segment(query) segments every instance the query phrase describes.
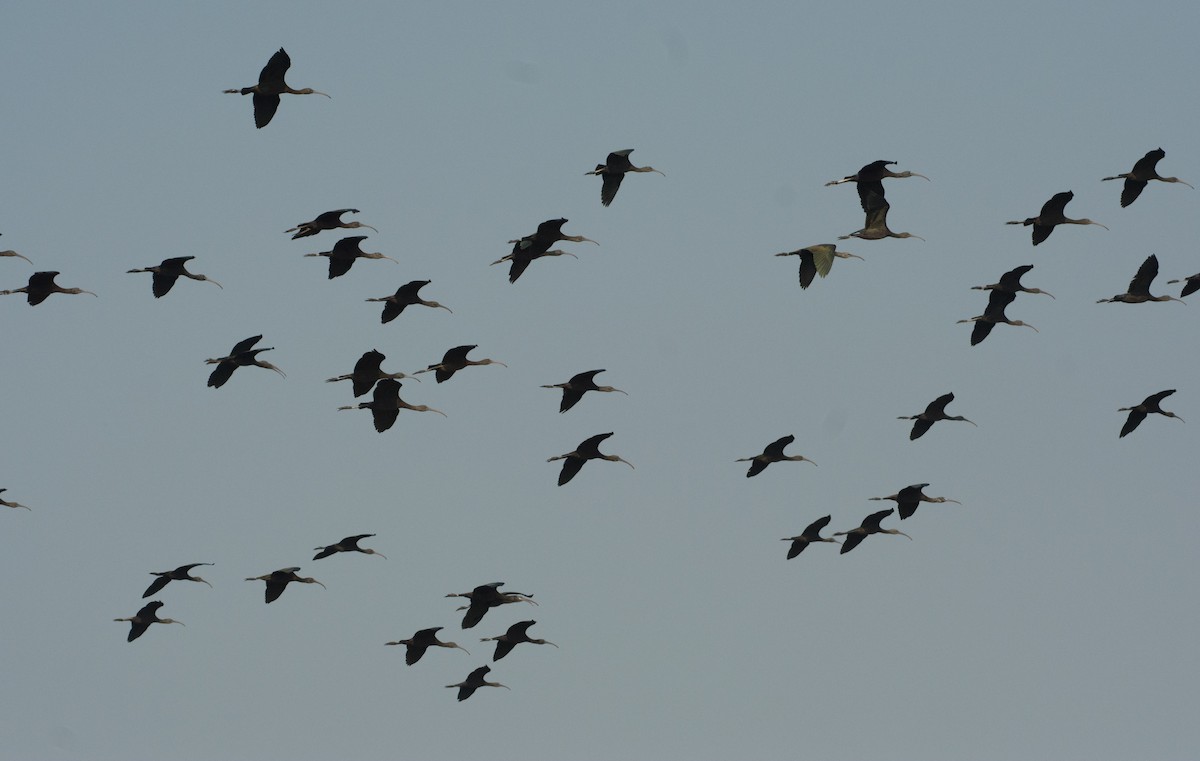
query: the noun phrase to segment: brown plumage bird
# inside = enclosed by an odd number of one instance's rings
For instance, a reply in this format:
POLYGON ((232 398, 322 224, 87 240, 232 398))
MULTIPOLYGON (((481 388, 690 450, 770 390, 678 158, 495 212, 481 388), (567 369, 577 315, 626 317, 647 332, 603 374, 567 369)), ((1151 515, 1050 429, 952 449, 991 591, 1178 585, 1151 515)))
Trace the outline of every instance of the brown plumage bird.
POLYGON ((497 682, 492 682, 486 681, 486 676, 490 671, 490 667, 485 665, 472 671, 464 681, 450 685, 446 685, 447 688, 458 688, 457 698, 460 702, 467 699, 479 688, 483 686, 502 687, 510 690, 507 686, 497 682))
POLYGON ((1156 255, 1152 254, 1143 262, 1130 282, 1126 293, 1118 294, 1110 298, 1097 300, 1097 303, 1135 303, 1172 301, 1187 304, 1180 299, 1167 295, 1151 296, 1149 292, 1150 286, 1158 273, 1159 265, 1156 255))
POLYGON ((482 642, 495 641, 496 645, 492 661, 497 661, 503 658, 514 649, 517 644, 526 643, 541 645, 549 644, 557 648, 556 644, 547 640, 530 638, 527 630, 537 622, 533 620, 529 620, 516 623, 510 626, 504 634, 493 637, 480 638, 482 642))
MULTIPOLYGON (((402 372, 392 373, 386 373, 381 370, 381 363, 387 357, 378 351, 373 349, 363 354, 355 364, 353 372, 339 376, 327 379, 326 382, 336 382, 347 380, 352 382, 353 397, 359 397, 369 392, 375 385, 377 381, 384 379, 403 379, 412 377, 402 372)), ((420 378, 412 378, 419 382, 420 378)))
POLYGON ((612 203, 626 173, 633 172, 637 173, 654 172, 661 174, 665 177, 664 173, 651 167, 635 167, 630 161, 629 156, 635 149, 625 149, 609 153, 605 163, 596 165, 595 169, 584 174, 591 175, 599 175, 603 179, 601 194, 602 205, 608 206, 612 203))
POLYGON ((57 271, 41 271, 31 275, 26 286, 21 288, 0 291, 0 295, 9 295, 17 293, 26 293, 29 306, 38 305, 47 299, 52 293, 73 294, 87 294, 95 296, 98 294, 79 288, 63 288, 54 282, 56 276, 61 274, 57 271))
POLYGON ((558 460, 564 460, 558 480, 558 486, 564 485, 574 478, 588 460, 597 459, 624 463, 634 468, 633 464, 616 455, 610 455, 602 454, 599 450, 600 443, 612 436, 612 431, 590 437, 579 444, 577 448, 571 452, 548 458, 547 462, 552 462, 558 460))
POLYGON ((1033 269, 1034 265, 1022 265, 1004 273, 998 282, 992 284, 972 287, 973 290, 984 290, 1005 292, 1015 295, 1020 292, 1047 295, 1054 299, 1053 295, 1046 291, 1035 288, 1027 288, 1021 284, 1021 278, 1028 272, 1033 269))
POLYGON ((1120 200, 1121 207, 1127 207, 1134 202, 1145 188, 1150 180, 1155 180, 1167 183, 1179 183, 1194 189, 1190 184, 1175 177, 1165 177, 1159 176, 1156 170, 1157 163, 1166 155, 1161 147, 1147 153, 1137 161, 1130 172, 1103 178, 1102 181, 1125 179, 1120 200))
POLYGON ((821 538, 819 532, 831 522, 831 516, 827 515, 808 525, 800 535, 781 539, 792 542, 787 554, 787 559, 793 559, 806 549, 809 544, 816 542, 827 542, 839 544, 838 540, 830 538, 821 538))
POLYGON ((470 602, 466 609, 462 624, 463 629, 471 628, 478 624, 488 610, 506 604, 524 602, 534 605, 538 604, 532 600, 532 595, 512 592, 500 592, 499 587, 503 586, 505 582, 493 582, 487 584, 479 585, 469 592, 447 594, 446 597, 460 597, 467 598, 470 602))
POLYGON ((235 370, 239 367, 252 365, 272 370, 286 378, 285 373, 273 364, 257 358, 258 353, 274 350, 274 346, 256 349, 250 348, 261 339, 263 335, 256 335, 238 342, 227 356, 218 358, 212 358, 205 360, 205 364, 217 364, 216 369, 211 373, 206 385, 210 387, 219 388, 227 382, 235 370))
POLYGON ((992 290, 989 298, 989 302, 983 314, 978 316, 957 321, 957 323, 974 323, 970 341, 972 346, 979 344, 988 336, 995 325, 1001 323, 1016 326, 1028 327, 1038 332, 1036 327, 1024 322, 1007 318, 1005 311, 1006 307, 1016 298, 1014 293, 1000 290, 992 290))
POLYGON ((1172 412, 1166 411, 1161 408, 1160 403, 1167 397, 1175 393, 1175 388, 1158 392, 1148 397, 1141 403, 1129 408, 1121 408, 1117 411, 1128 411, 1129 415, 1119 434, 1119 438, 1123 437, 1135 430, 1150 413, 1154 413, 1179 420, 1184 423, 1182 418, 1172 412))
POLYGON ((739 458, 736 462, 751 462, 745 477, 752 477, 762 472, 769 464, 786 461, 806 461, 816 466, 815 462, 801 455, 785 455, 782 450, 795 441, 794 435, 788 435, 777 440, 766 446, 762 453, 748 458, 739 458))
POLYGON ((1067 191, 1056 194, 1044 204, 1038 216, 1021 220, 1010 221, 1005 224, 1032 226, 1032 244, 1036 246, 1047 239, 1057 225, 1063 224, 1096 225, 1108 229, 1105 225, 1086 218, 1080 219, 1074 219, 1066 217, 1064 212, 1066 204, 1073 200, 1073 192, 1067 191))
POLYGON ((835 258, 858 258, 862 261, 863 257, 851 253, 838 251, 835 244, 820 244, 792 251, 775 254, 775 256, 787 256, 796 255, 800 258, 799 273, 799 282, 802 289, 807 289, 812 283, 818 274, 823 278, 827 276, 830 271, 835 258))
POLYGON ((198 576, 189 575, 190 570, 199 566, 211 566, 213 563, 192 563, 164 572, 150 572, 157 577, 148 587, 143 594, 143 598, 152 596, 164 588, 170 581, 188 581, 204 583, 212 587, 210 583, 198 576))
POLYGON ((220 283, 203 275, 192 273, 186 270, 186 263, 196 257, 192 256, 183 256, 165 259, 158 265, 144 268, 127 270, 127 273, 152 273, 152 291, 156 299, 160 298, 170 291, 180 276, 199 281, 209 282, 223 289, 220 283))
POLYGON ((915 440, 923 435, 930 429, 934 422, 946 420, 969 422, 975 427, 975 423, 961 416, 948 416, 945 411, 945 407, 955 398, 953 393, 948 393, 939 397, 930 403, 922 413, 912 416, 899 416, 899 419, 916 421, 910 433, 910 440, 915 440))
POLYGON ((864 519, 860 526, 845 532, 836 532, 833 536, 847 536, 840 551, 840 555, 851 551, 868 536, 874 534, 888 534, 905 536, 911 540, 910 536, 896 529, 883 529, 880 525, 882 519, 892 514, 896 509, 889 509, 871 514, 864 519))
POLYGON ((466 357, 467 353, 476 348, 478 345, 462 345, 450 349, 446 351, 440 363, 429 365, 426 369, 415 371, 416 375, 434 370, 436 383, 441 383, 451 378, 456 372, 469 366, 496 364, 507 367, 504 363, 491 359, 472 360, 466 357))
POLYGON ((112 619, 117 622, 129 622, 131 626, 127 638, 127 642, 131 642, 137 639, 147 630, 150 625, 155 623, 184 625, 183 622, 168 618, 159 618, 156 611, 165 604, 160 601, 152 601, 141 608, 133 617, 112 619))
POLYGON ((270 123, 278 108, 281 94, 315 94, 331 97, 325 93, 308 88, 294 89, 285 83, 285 76, 291 64, 290 58, 284 49, 280 48, 271 58, 261 71, 257 84, 247 87, 223 90, 227 93, 245 95, 252 93, 255 124, 260 129, 270 123))
POLYGON ((300 570, 300 566, 285 568, 257 577, 246 577, 247 581, 261 580, 266 582, 265 595, 265 602, 269 604, 280 597, 289 583, 317 584, 325 588, 324 584, 310 577, 299 577, 296 572, 300 570))
POLYGON ((839 241, 854 237, 864 240, 879 240, 890 237, 895 238, 915 238, 924 241, 922 237, 906 232, 897 233, 890 230, 887 224, 887 215, 891 205, 881 196, 875 193, 869 193, 864 203, 866 214, 864 228, 843 236, 839 236, 839 241))
POLYGON ((897 163, 895 161, 877 160, 861 168, 858 173, 825 183, 826 187, 851 182, 856 183, 861 206, 864 212, 868 210, 868 196, 873 193, 882 198, 886 195, 881 181, 886 178, 898 178, 921 177, 929 181, 928 177, 918 173, 907 171, 899 173, 892 172, 888 167, 897 163))
POLYGON ((949 503, 962 504, 956 500, 940 497, 929 497, 923 493, 923 488, 928 487, 929 483, 924 483, 906 486, 897 493, 889 496, 868 498, 873 501, 890 500, 896 501, 901 521, 913 515, 921 502, 934 503, 949 503))
POLYGON ((346 552, 356 552, 369 555, 376 555, 386 560, 386 555, 373 549, 362 548, 357 545, 363 539, 376 536, 373 534, 364 534, 346 537, 334 544, 326 546, 313 548, 319 552, 313 557, 313 561, 325 558, 337 553, 346 552))
POLYGON ((563 218, 542 222, 534 234, 508 242, 514 245, 511 253, 491 263, 493 266, 510 260, 509 282, 514 284, 533 260, 547 256, 557 256, 566 255, 578 258, 572 253, 560 250, 549 250, 554 243, 561 241, 584 242, 597 242, 583 236, 570 236, 563 233, 561 228, 568 220, 563 218))
POLYGON ((381 315, 381 323, 385 324, 395 319, 410 305, 422 305, 427 307, 444 309, 452 313, 451 309, 435 301, 428 301, 421 298, 418 294, 419 290, 432 281, 426 280, 415 280, 409 282, 397 289, 395 293, 389 296, 365 299, 369 302, 385 302, 381 315))
POLYGON ((394 424, 401 409, 405 409, 422 412, 428 411, 437 413, 446 418, 445 412, 423 405, 410 405, 399 397, 400 382, 391 378, 385 378, 378 381, 374 391, 372 401, 339 407, 338 410, 368 409, 372 411, 374 425, 377 432, 381 433, 391 428, 394 424))
POLYGON ((437 633, 444 627, 435 627, 417 631, 412 637, 398 641, 386 642, 386 646, 393 646, 406 645, 406 664, 410 666, 418 662, 430 647, 454 648, 470 654, 466 649, 453 642, 442 642, 437 637, 437 633))
POLYGON ((304 237, 315 235, 322 231, 343 228, 349 229, 362 228, 370 229, 378 233, 377 229, 364 223, 357 221, 346 222, 340 219, 342 215, 348 213, 359 213, 358 209, 347 208, 324 212, 311 221, 302 223, 285 231, 285 234, 294 232, 293 240, 304 237))
POLYGON ((350 236, 341 239, 335 243, 332 249, 328 251, 304 254, 305 257, 327 257, 329 261, 328 278, 332 279, 346 274, 351 268, 357 259, 386 259, 398 264, 396 260, 381 253, 369 253, 361 251, 360 243, 369 236, 350 236))
POLYGON ((560 413, 564 413, 580 401, 584 394, 589 391, 606 392, 617 392, 628 395, 625 391, 609 386, 600 386, 595 383, 595 375, 606 371, 603 368, 579 373, 573 376, 567 382, 556 384, 544 385, 540 387, 562 389, 563 393, 560 405, 560 413))

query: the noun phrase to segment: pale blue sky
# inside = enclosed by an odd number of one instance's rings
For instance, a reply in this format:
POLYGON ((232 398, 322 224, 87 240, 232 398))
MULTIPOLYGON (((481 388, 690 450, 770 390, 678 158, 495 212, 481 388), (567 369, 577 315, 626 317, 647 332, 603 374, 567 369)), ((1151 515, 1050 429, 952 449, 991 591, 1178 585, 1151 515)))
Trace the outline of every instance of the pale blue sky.
POLYGON ((1186 759, 1200 747, 1195 546, 1200 383, 1194 349, 1200 304, 1094 304, 1121 291, 1150 252, 1162 263, 1153 292, 1200 270, 1194 223, 1200 191, 1154 182, 1130 208, 1119 208, 1120 183, 1100 183, 1161 145, 1160 172, 1200 184, 1194 3, 1031 3, 983 7, 869 2, 714 10, 691 5, 288 3, 15 4, 0 29, 5 108, 0 244, 34 260, 0 258, 0 288, 18 288, 37 269, 100 296, 55 296, 32 310, 19 295, 2 298, 4 494, 34 509, 2 513, 0 641, 5 652, 0 757, 18 759, 215 758, 1186 759), (323 384, 375 347, 389 369, 419 370, 459 343, 509 366, 469 368, 445 384, 405 382, 402 397, 450 415, 402 414, 392 431, 377 435, 344 384, 323 384), (771 256, 855 231, 864 222, 853 187, 823 185, 881 157, 932 178, 890 181, 891 225, 927 239, 844 242, 857 255, 802 292, 794 259, 771 256), (783 541, 826 513, 842 532, 882 505, 868 500, 916 482, 964 504, 923 505, 898 537, 870 537, 850 555, 821 544, 788 562, 783 541), (335 281, 307 253, 330 249, 339 232, 293 241, 282 230, 342 206, 378 229, 363 245, 401 263, 362 261, 335 281), (978 347, 957 320, 982 313, 987 295, 968 289, 1030 263, 1025 281, 1058 297, 1020 296, 1007 312, 1041 332, 1000 326, 978 347), (135 614, 153 572, 200 560, 214 588, 173 582, 156 598, 187 627, 156 626, 131 645, 113 618, 135 614), (461 705, 445 687, 491 659, 490 636, 525 618, 562 649, 520 646, 490 673, 512 690, 483 690, 461 705), (287 81, 333 97, 285 96, 271 125, 255 130, 249 100, 220 90, 250 85, 279 46, 293 58, 287 81), (562 245, 580 256, 536 261, 514 286, 493 262, 544 219, 600 242, 562 245), (447 594, 499 579, 541 603, 501 608, 465 632, 447 594), (287 378, 249 367, 213 391, 203 361, 258 333, 287 378), (1110 227, 1065 227, 1033 249, 1027 228, 1006 227, 1064 189, 1076 194, 1066 212, 1110 227), (611 208, 599 205, 600 179, 583 175, 612 150, 634 147, 633 161, 666 173, 628 176, 611 208), (454 313, 413 307, 388 326, 366 301, 415 278, 454 313), (604 447, 637 467, 595 461, 561 489, 549 458, 609 430, 604 447), (124 273, 181 254, 225 289, 185 280, 156 301, 147 276, 124 273), (564 416, 547 385, 596 367, 629 396, 591 394, 564 416), (411 668, 387 642, 434 625, 472 653, 436 649, 411 668), (777 463, 752 480, 736 461, 784 435, 819 466, 777 463), (958 397, 949 410, 979 424, 940 423, 914 443, 903 420, 948 390, 958 397), (1185 424, 1154 416, 1119 441, 1124 408, 1164 388, 1185 424), (296 564, 329 587, 293 587, 268 607, 253 576, 296 564), (353 555, 313 561, 311 548, 362 532, 389 560, 353 555))

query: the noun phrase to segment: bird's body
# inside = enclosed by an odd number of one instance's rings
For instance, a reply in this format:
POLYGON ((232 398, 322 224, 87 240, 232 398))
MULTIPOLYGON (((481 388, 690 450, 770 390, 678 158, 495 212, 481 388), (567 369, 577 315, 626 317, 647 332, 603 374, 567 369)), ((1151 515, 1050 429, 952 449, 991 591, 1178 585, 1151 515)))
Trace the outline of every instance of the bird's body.
POLYGON ((838 544, 836 539, 820 537, 819 532, 827 526, 831 520, 832 516, 828 515, 815 521, 805 528, 801 535, 781 539, 792 542, 787 554, 787 559, 793 559, 806 549, 809 544, 816 542, 828 542, 838 544))
POLYGON ((634 468, 633 464, 616 455, 611 455, 602 454, 599 450, 600 443, 612 436, 612 432, 592 436, 580 443, 576 449, 570 452, 549 458, 546 462, 552 462, 558 460, 564 460, 557 484, 561 486, 569 482, 581 469, 588 460, 597 459, 624 463, 634 468))
POLYGON ((392 378, 384 378, 379 380, 375 388, 372 401, 339 407, 338 410, 367 409, 372 411, 374 425, 377 432, 381 433, 391 428, 395 422, 401 409, 405 409, 422 412, 429 411, 446 416, 444 412, 422 405, 410 405, 399 397, 400 382, 392 378))
MULTIPOLYGON (((7 501, 0 497, 0 506, 8 507, 13 509, 22 508, 32 511, 29 507, 14 501, 7 501)), ((6 488, 0 488, 0 495, 9 490, 6 488)))
POLYGON ((766 446, 762 453, 751 457, 738 459, 737 462, 751 462, 746 477, 752 477, 760 473, 771 463, 787 461, 805 461, 817 465, 813 461, 801 455, 785 455, 782 450, 795 441, 794 435, 787 435, 766 446))
POLYGON ((881 521, 893 513, 896 509, 889 509, 871 514, 864 519, 860 526, 845 532, 836 532, 833 536, 847 536, 840 551, 840 555, 851 551, 869 535, 874 534, 888 534, 905 536, 911 540, 910 536, 896 529, 883 529, 880 525, 881 521))
POLYGON ((1036 327, 1024 322, 1007 318, 1005 311, 1006 307, 1015 299, 1015 294, 1007 291, 997 290, 992 290, 987 307, 982 315, 957 321, 959 323, 974 323, 971 338, 971 346, 977 345, 988 336, 995 325, 1001 323, 1016 326, 1028 327, 1038 332, 1036 327))
POLYGON ((0 251, 0 257, 11 257, 20 258, 26 261, 32 265, 32 261, 23 255, 19 253, 14 250, 6 250, 4 251, 0 251))
POLYGON ((201 577, 188 575, 190 570, 196 567, 214 565, 211 563, 192 563, 164 572, 150 572, 157 577, 148 587, 143 594, 143 598, 152 596, 159 592, 171 581, 188 581, 204 583, 212 588, 212 585, 201 577))
POLYGON ((346 552, 356 552, 369 555, 376 555, 382 558, 386 559, 386 555, 375 550, 359 547, 358 543, 363 539, 375 536, 375 534, 364 534, 346 537, 334 544, 326 546, 314 548, 319 553, 313 557, 313 561, 325 558, 337 553, 346 552))
POLYGON ((999 282, 987 285, 971 287, 975 290, 981 290, 998 291, 1015 295, 1020 292, 1049 295, 1053 300, 1053 295, 1046 291, 1035 288, 1028 288, 1022 285, 1020 281, 1024 274, 1033 269, 1034 265, 1022 265, 1006 272, 1001 277, 999 282))
POLYGON ((223 288, 220 283, 203 275, 192 273, 186 270, 186 263, 196 257, 193 256, 184 256, 165 259, 158 265, 144 268, 127 270, 127 273, 152 273, 152 290, 155 298, 160 298, 168 293, 180 276, 186 277, 193 280, 208 282, 223 288))
POLYGON ((1151 296, 1149 292, 1150 285, 1158 273, 1159 265, 1156 255, 1152 254, 1144 261, 1135 275, 1130 282, 1126 293, 1118 294, 1110 298, 1097 300, 1097 303, 1136 303, 1174 301, 1185 303, 1180 299, 1167 295, 1151 296))
POLYGON ((285 93, 298 95, 315 94, 331 97, 325 93, 308 88, 294 89, 285 83, 285 75, 291 64, 290 58, 284 49, 280 48, 270 59, 261 71, 257 84, 247 87, 223 90, 227 93, 245 95, 253 94, 254 116, 256 127, 260 129, 266 126, 274 116, 280 103, 280 95, 285 93))
POLYGON ((239 367, 252 365, 272 370, 285 377, 285 373, 273 364, 257 358, 259 353, 275 349, 271 347, 253 349, 254 344, 261 340, 262 335, 257 335, 236 343, 228 356, 217 358, 212 358, 205 360, 206 364, 216 364, 217 366, 211 374, 206 385, 210 387, 219 388, 227 382, 234 371, 239 367))
POLYGON ((292 236, 293 240, 304 237, 315 235, 322 231, 343 228, 349 229, 368 228, 378 233, 377 229, 364 223, 357 221, 346 222, 341 219, 342 215, 348 213, 359 213, 358 209, 347 208, 324 212, 311 221, 302 223, 285 231, 285 233, 296 233, 292 236))
POLYGON ((605 164, 598 164, 594 170, 584 173, 590 175, 600 175, 603 181, 601 195, 602 205, 608 206, 612 203, 626 173, 631 172, 654 172, 665 175, 660 171, 651 167, 636 167, 630 161, 629 156, 634 149, 625 149, 609 153, 605 164))
POLYGON ((418 291, 432 281, 426 280, 415 280, 409 282, 397 289, 395 293, 389 296, 365 299, 369 302, 384 302, 385 305, 381 314, 381 323, 385 324, 393 320, 403 312, 406 307, 413 305, 422 305, 428 307, 445 309, 452 313, 449 308, 437 302, 424 300, 418 295, 418 291))
POLYGON ((147 630, 150 625, 155 623, 184 625, 183 622, 167 618, 159 618, 156 611, 164 605, 161 601, 152 601, 141 608, 134 616, 126 618, 117 618, 113 621, 122 622, 129 622, 131 626, 126 642, 131 642, 137 639, 147 630))
POLYGON ((497 682, 492 682, 486 681, 486 676, 490 671, 490 667, 485 665, 473 670, 463 682, 445 686, 448 688, 458 688, 458 693, 457 698, 459 702, 467 699, 480 687, 484 686, 503 687, 506 689, 511 689, 506 686, 497 682))
POLYGON ((868 498, 873 501, 886 500, 896 501, 901 521, 913 515, 921 502, 936 503, 949 503, 962 504, 956 500, 940 497, 929 497, 923 493, 923 488, 928 487, 928 483, 908 485, 895 494, 884 497, 868 498))
POLYGON ((560 413, 564 413, 575 405, 587 391, 608 392, 617 392, 628 395, 625 391, 609 386, 600 386, 595 383, 595 375, 606 371, 603 368, 579 373, 573 376, 567 382, 540 386, 544 388, 557 388, 563 391, 560 407, 560 413))
POLYGON ((398 641, 386 642, 385 645, 390 646, 406 645, 406 664, 411 666, 418 662, 423 656, 429 647, 453 648, 462 650, 470 655, 469 651, 453 642, 442 642, 437 637, 437 633, 444 627, 435 627, 417 631, 412 637, 398 641))
POLYGON ((912 416, 901 416, 897 419, 911 420, 915 421, 910 434, 910 441, 921 437, 936 421, 948 420, 968 422, 975 426, 975 423, 961 416, 948 416, 945 411, 945 407, 954 399, 954 393, 947 393, 932 401, 922 413, 912 416))
POLYGON ((1161 147, 1147 153, 1137 161, 1130 172, 1103 178, 1102 181, 1125 179, 1120 200, 1120 206, 1126 207, 1132 204, 1139 196, 1151 179, 1167 183, 1178 183, 1193 187, 1188 183, 1175 177, 1165 177, 1159 176, 1156 170, 1157 163, 1166 156, 1161 147))
POLYGON ((9 290, 0 291, 0 295, 9 295, 17 293, 26 293, 29 306, 38 305, 47 299, 52 293, 73 294, 80 294, 84 293, 96 296, 93 292, 78 288, 63 288, 54 282, 56 276, 60 274, 57 270, 37 272, 30 276, 28 283, 25 287, 9 290))
POLYGON ((547 640, 530 638, 527 630, 537 622, 533 620, 529 620, 516 623, 510 626, 504 634, 493 637, 480 638, 482 642, 493 641, 497 642, 492 661, 497 661, 503 658, 514 649, 517 644, 528 643, 540 645, 549 644, 557 648, 556 644, 547 640))
POLYGON ((864 240, 878 240, 890 237, 897 238, 916 238, 923 241, 922 237, 906 232, 898 233, 891 231, 887 224, 887 215, 891 205, 881 196, 875 193, 869 193, 864 201, 864 206, 866 214, 864 228, 843 236, 839 236, 839 241, 854 237, 864 240))
MULTIPOLYGON (((327 379, 326 382, 336 382, 347 380, 352 382, 353 397, 359 397, 371 391, 377 381, 384 379, 403 379, 411 377, 402 372, 392 373, 386 373, 381 370, 381 363, 387 357, 376 350, 370 350, 362 355, 356 363, 352 373, 327 379)), ((420 378, 413 378, 419 382, 420 378)))
POLYGON ((433 371, 435 372, 435 379, 437 383, 441 383, 449 379, 458 371, 473 365, 483 365, 496 364, 507 367, 504 363, 491 359, 471 360, 465 356, 478 345, 462 345, 450 349, 446 351, 441 362, 436 364, 430 365, 425 370, 418 370, 413 374, 418 374, 433 371))
POLYGON ((1065 216, 1065 207, 1074 197, 1072 191, 1064 191, 1056 194, 1044 204, 1038 216, 1021 220, 1010 221, 1005 224, 1032 226, 1032 242, 1035 246, 1046 240, 1058 224, 1096 225, 1108 229, 1105 225, 1086 218, 1080 219, 1073 219, 1065 216))
POLYGON ((802 289, 807 289, 818 274, 823 278, 827 276, 835 258, 858 258, 862 261, 863 257, 847 252, 837 251, 835 244, 820 244, 792 251, 775 254, 775 256, 786 256, 795 255, 800 258, 799 273, 799 282, 802 289))
POLYGON ((887 168, 898 163, 894 161, 878 160, 862 167, 856 174, 825 183, 826 187, 851 182, 856 183, 861 206, 864 212, 868 211, 868 196, 873 193, 881 198, 885 197, 885 193, 882 180, 886 178, 897 178, 920 177, 930 180, 922 174, 908 171, 896 173, 887 168))
POLYGON ((1123 437, 1135 430, 1150 412, 1183 421, 1177 414, 1162 409, 1160 403, 1167 397, 1175 393, 1175 388, 1159 392, 1148 397, 1141 403, 1129 408, 1121 408, 1117 411, 1128 411, 1129 415, 1119 434, 1119 438, 1123 437))
POLYGON ((285 568, 257 577, 246 577, 247 581, 261 580, 266 583, 265 594, 265 602, 269 604, 280 597, 289 583, 317 584, 325 588, 324 584, 310 577, 299 577, 296 572, 300 570, 300 566, 285 568))
POLYGON ((462 622, 462 629, 471 628, 478 624, 489 609, 503 605, 521 602, 537 605, 532 599, 532 595, 512 592, 500 592, 499 587, 504 585, 504 582, 494 582, 477 586, 471 592, 446 594, 446 597, 464 597, 470 601, 462 622))
POLYGON ((346 274, 351 268, 357 259, 386 259, 398 264, 396 260, 381 253, 369 253, 361 251, 360 243, 369 236, 350 236, 338 240, 330 251, 304 254, 308 257, 327 257, 329 261, 328 278, 332 279, 346 274))

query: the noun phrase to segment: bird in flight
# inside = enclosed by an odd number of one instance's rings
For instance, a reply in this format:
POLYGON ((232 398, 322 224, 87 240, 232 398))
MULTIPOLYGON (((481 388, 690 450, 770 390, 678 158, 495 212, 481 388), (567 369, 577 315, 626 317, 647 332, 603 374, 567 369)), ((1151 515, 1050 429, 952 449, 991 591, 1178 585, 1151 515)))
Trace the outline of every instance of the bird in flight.
POLYGON ((294 89, 285 83, 285 76, 291 64, 290 58, 284 49, 280 48, 270 59, 260 72, 258 83, 248 87, 229 89, 222 91, 229 94, 253 95, 254 116, 256 127, 260 129, 269 124, 276 112, 280 102, 280 95, 284 93, 300 95, 307 94, 316 94, 331 98, 328 94, 308 88, 294 89))

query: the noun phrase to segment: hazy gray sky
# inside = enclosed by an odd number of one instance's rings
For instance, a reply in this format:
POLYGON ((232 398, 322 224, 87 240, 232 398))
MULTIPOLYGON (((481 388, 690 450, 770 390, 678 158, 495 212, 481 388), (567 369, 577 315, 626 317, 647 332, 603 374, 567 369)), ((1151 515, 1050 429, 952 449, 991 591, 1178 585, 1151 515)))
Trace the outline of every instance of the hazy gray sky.
POLYGON ((3 297, 3 495, 33 508, 2 512, 0 756, 15 759, 217 758, 1186 759, 1200 747, 1196 583, 1199 304, 1108 304, 1151 252, 1162 264, 1153 292, 1200 270, 1195 230, 1200 191, 1155 182, 1127 209, 1113 176, 1161 145, 1160 172, 1200 184, 1195 3, 833 4, 716 10, 683 3, 423 5, 294 3, 14 4, 0 28, 5 110, 0 244, 34 260, 0 258, 0 288, 18 288, 38 269, 99 296, 54 296, 32 310, 21 296, 3 297), (864 223, 853 186, 823 186, 877 158, 930 177, 889 182, 890 225, 927 239, 843 242, 866 261, 836 261, 830 277, 800 291, 796 259, 771 256, 855 231, 864 223), (467 369, 446 383, 404 381, 402 397, 449 415, 407 413, 380 435, 344 385, 323 383, 375 347, 390 370, 420 370, 460 343, 508 365, 467 369), (867 501, 917 482, 964 504, 925 505, 900 527, 914 538, 872 537, 846 556, 823 544, 788 562, 783 541, 826 513, 841 532, 887 504, 867 501), (330 282, 322 252, 350 230, 293 241, 283 230, 342 206, 378 229, 363 244, 400 261, 364 261, 330 282), (1041 331, 1000 326, 978 347, 958 320, 982 313, 987 294, 970 290, 1023 263, 1036 265, 1024 281, 1058 297, 1020 296, 1007 312, 1041 331), (461 705, 445 687, 491 659, 489 637, 526 618, 561 648, 520 646, 490 673, 512 691, 484 689, 461 705), (292 56, 289 82, 333 97, 285 96, 272 124, 256 131, 249 99, 220 91, 250 85, 279 46, 292 56), (561 245, 579 256, 537 260, 514 286, 493 262, 543 219, 600 242, 561 245), (187 627, 156 626, 131 645, 124 640, 151 573, 198 561, 213 587, 173 582, 156 597, 187 627), (451 594, 493 580, 534 595, 540 606, 505 606, 464 632, 451 594), (287 378, 249 367, 213 391, 203 361, 258 333, 287 378), (1028 228, 1007 227, 1065 189, 1076 194, 1066 212, 1110 227, 1064 227, 1033 249, 1028 228), (611 208, 600 206, 600 179, 584 175, 612 150, 634 147, 633 161, 666 173, 628 176, 611 208), (225 289, 184 280, 158 301, 137 269, 182 254, 225 289), (549 458, 610 430, 604 449, 637 465, 591 462, 563 488, 549 458), (416 308, 381 326, 376 298, 413 279, 454 312, 416 308), (539 388, 592 368, 629 395, 593 394, 560 416, 559 392, 539 388), (411 668, 385 643, 434 625, 472 653, 436 649, 411 668), (817 465, 778 463, 751 480, 737 462, 787 433, 817 465), (1155 416, 1121 440, 1122 408, 1165 388, 1185 424, 1155 416), (294 564, 329 587, 297 586, 267 607, 253 577, 294 564), (952 411, 979 424, 940 423, 914 443, 903 420, 949 390, 952 411), (313 548, 361 532, 389 559, 343 555, 312 562, 313 548))

